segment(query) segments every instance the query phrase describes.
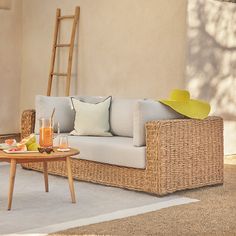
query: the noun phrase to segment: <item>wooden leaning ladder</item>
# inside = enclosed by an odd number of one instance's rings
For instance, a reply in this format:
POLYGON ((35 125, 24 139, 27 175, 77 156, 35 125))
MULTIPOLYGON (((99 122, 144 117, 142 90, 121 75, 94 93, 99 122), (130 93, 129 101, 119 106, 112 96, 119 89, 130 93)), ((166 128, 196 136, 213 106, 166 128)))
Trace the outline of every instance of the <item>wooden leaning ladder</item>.
POLYGON ((50 70, 49 75, 47 92, 47 96, 50 96, 51 94, 53 78, 55 76, 65 77, 66 79, 66 86, 65 95, 69 97, 70 91, 70 84, 71 78, 72 62, 74 45, 76 29, 77 24, 79 20, 80 11, 80 7, 76 7, 75 10, 75 14, 73 15, 69 15, 61 16, 61 9, 58 8, 56 11, 56 20, 54 34, 52 52, 50 70), (67 72, 65 73, 58 73, 54 72, 54 68, 56 56, 56 52, 58 48, 62 48, 60 47, 68 47, 69 49, 68 63, 67 68, 67 72), (73 19, 73 23, 71 35, 70 42, 69 44, 59 44, 58 41, 59 28, 61 20, 65 20, 66 19, 73 19))

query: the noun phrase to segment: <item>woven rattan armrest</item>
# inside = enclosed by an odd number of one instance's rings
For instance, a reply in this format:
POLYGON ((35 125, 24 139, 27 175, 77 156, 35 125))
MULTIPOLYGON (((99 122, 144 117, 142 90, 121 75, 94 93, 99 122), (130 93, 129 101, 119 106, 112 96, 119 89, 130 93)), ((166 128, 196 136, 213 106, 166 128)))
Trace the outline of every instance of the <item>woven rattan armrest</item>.
POLYGON ((185 119, 171 120, 151 121, 146 124, 147 160, 147 174, 152 181, 156 183, 156 186, 152 185, 152 192, 156 192, 161 195, 184 189, 193 188, 203 186, 223 183, 223 120, 219 117, 210 117, 204 120, 185 119))
POLYGON ((31 109, 32 110, 27 110, 23 111, 21 118, 21 138, 24 138, 28 136, 29 135, 34 132, 35 122, 35 110, 31 109))

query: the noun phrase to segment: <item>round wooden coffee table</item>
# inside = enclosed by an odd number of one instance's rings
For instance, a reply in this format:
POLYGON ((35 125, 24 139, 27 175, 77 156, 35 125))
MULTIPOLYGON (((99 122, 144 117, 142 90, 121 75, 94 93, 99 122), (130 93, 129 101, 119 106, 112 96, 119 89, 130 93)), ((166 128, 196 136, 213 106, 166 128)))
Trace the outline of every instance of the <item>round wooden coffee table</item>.
POLYGON ((61 152, 57 151, 57 148, 54 148, 54 152, 50 153, 52 154, 42 153, 37 152, 35 153, 26 153, 22 154, 10 153, 10 154, 3 152, 5 151, 0 151, 0 162, 6 162, 10 163, 10 179, 9 184, 8 205, 8 210, 11 210, 13 193, 14 187, 15 178, 16 170, 16 165, 19 164, 26 163, 41 162, 43 163, 44 175, 45 187, 45 191, 48 192, 49 191, 48 178, 47 163, 53 161, 65 161, 66 163, 68 176, 69 186, 71 194, 72 203, 76 203, 74 187, 71 165, 71 156, 73 156, 79 154, 79 150, 71 148, 70 151, 65 152, 61 152))

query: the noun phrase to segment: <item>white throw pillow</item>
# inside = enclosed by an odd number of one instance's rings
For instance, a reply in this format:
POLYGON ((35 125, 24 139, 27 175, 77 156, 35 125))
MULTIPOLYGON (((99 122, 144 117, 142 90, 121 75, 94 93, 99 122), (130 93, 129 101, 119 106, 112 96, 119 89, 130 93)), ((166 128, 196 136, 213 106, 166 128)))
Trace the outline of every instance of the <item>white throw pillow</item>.
POLYGON ((159 102, 151 100, 145 100, 143 101, 139 101, 136 105, 134 112, 133 142, 134 147, 135 146, 142 146, 146 145, 146 134, 145 123, 149 121, 156 120, 174 119, 183 118, 184 116, 176 112, 175 111, 159 102))
POLYGON ((49 118, 52 113, 53 109, 55 108, 54 122, 55 126, 55 132, 57 128, 57 123, 59 122, 61 132, 70 132, 73 130, 73 126, 75 117, 75 113, 71 103, 71 101, 70 97, 52 97, 40 95, 37 95, 35 99, 36 120, 35 125, 35 132, 38 133, 39 131, 39 119, 42 118, 49 118))
POLYGON ((101 102, 94 104, 96 103, 88 103, 72 98, 72 103, 75 110, 75 115, 74 130, 70 133, 73 135, 81 135, 102 136, 113 136, 110 132, 110 122, 109 124, 110 116, 110 111, 111 97, 108 97, 108 98, 101 102))
POLYGON ((83 102, 90 103, 96 103, 104 101, 107 97, 99 96, 91 96, 81 95, 83 96, 79 95, 81 96, 74 96, 72 97, 83 102))

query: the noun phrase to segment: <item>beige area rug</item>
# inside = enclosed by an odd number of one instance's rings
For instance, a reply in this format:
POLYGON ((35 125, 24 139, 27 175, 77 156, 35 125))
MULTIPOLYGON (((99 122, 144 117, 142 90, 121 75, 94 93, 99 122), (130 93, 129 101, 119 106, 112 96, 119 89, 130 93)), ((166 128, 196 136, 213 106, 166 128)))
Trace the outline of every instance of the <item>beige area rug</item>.
POLYGON ((44 193, 44 187, 43 174, 35 171, 24 170, 20 167, 17 168, 13 202, 12 211, 6 211, 7 206, 9 170, 9 164, 4 165, 0 164, 0 235, 12 234, 23 235, 31 235, 46 234, 74 227, 118 219, 159 210, 168 207, 195 202, 199 200, 179 196, 175 194, 163 197, 158 197, 148 194, 111 187, 78 181, 74 181, 78 203, 73 205, 71 202, 67 178, 55 176, 49 176, 49 193, 44 193))
MULTIPOLYGON (((201 201, 195 203, 168 208, 157 211, 123 219, 76 228, 56 233, 53 235, 125 235, 171 235, 169 236, 184 235, 188 236, 195 235, 197 236, 202 235, 226 235, 224 236, 236 235, 236 165, 225 165, 225 177, 224 186, 220 185, 212 187, 206 187, 193 190, 183 191, 177 194, 187 197, 198 199, 201 201)), ((233 164, 236 164, 235 157, 230 158, 233 164)))

